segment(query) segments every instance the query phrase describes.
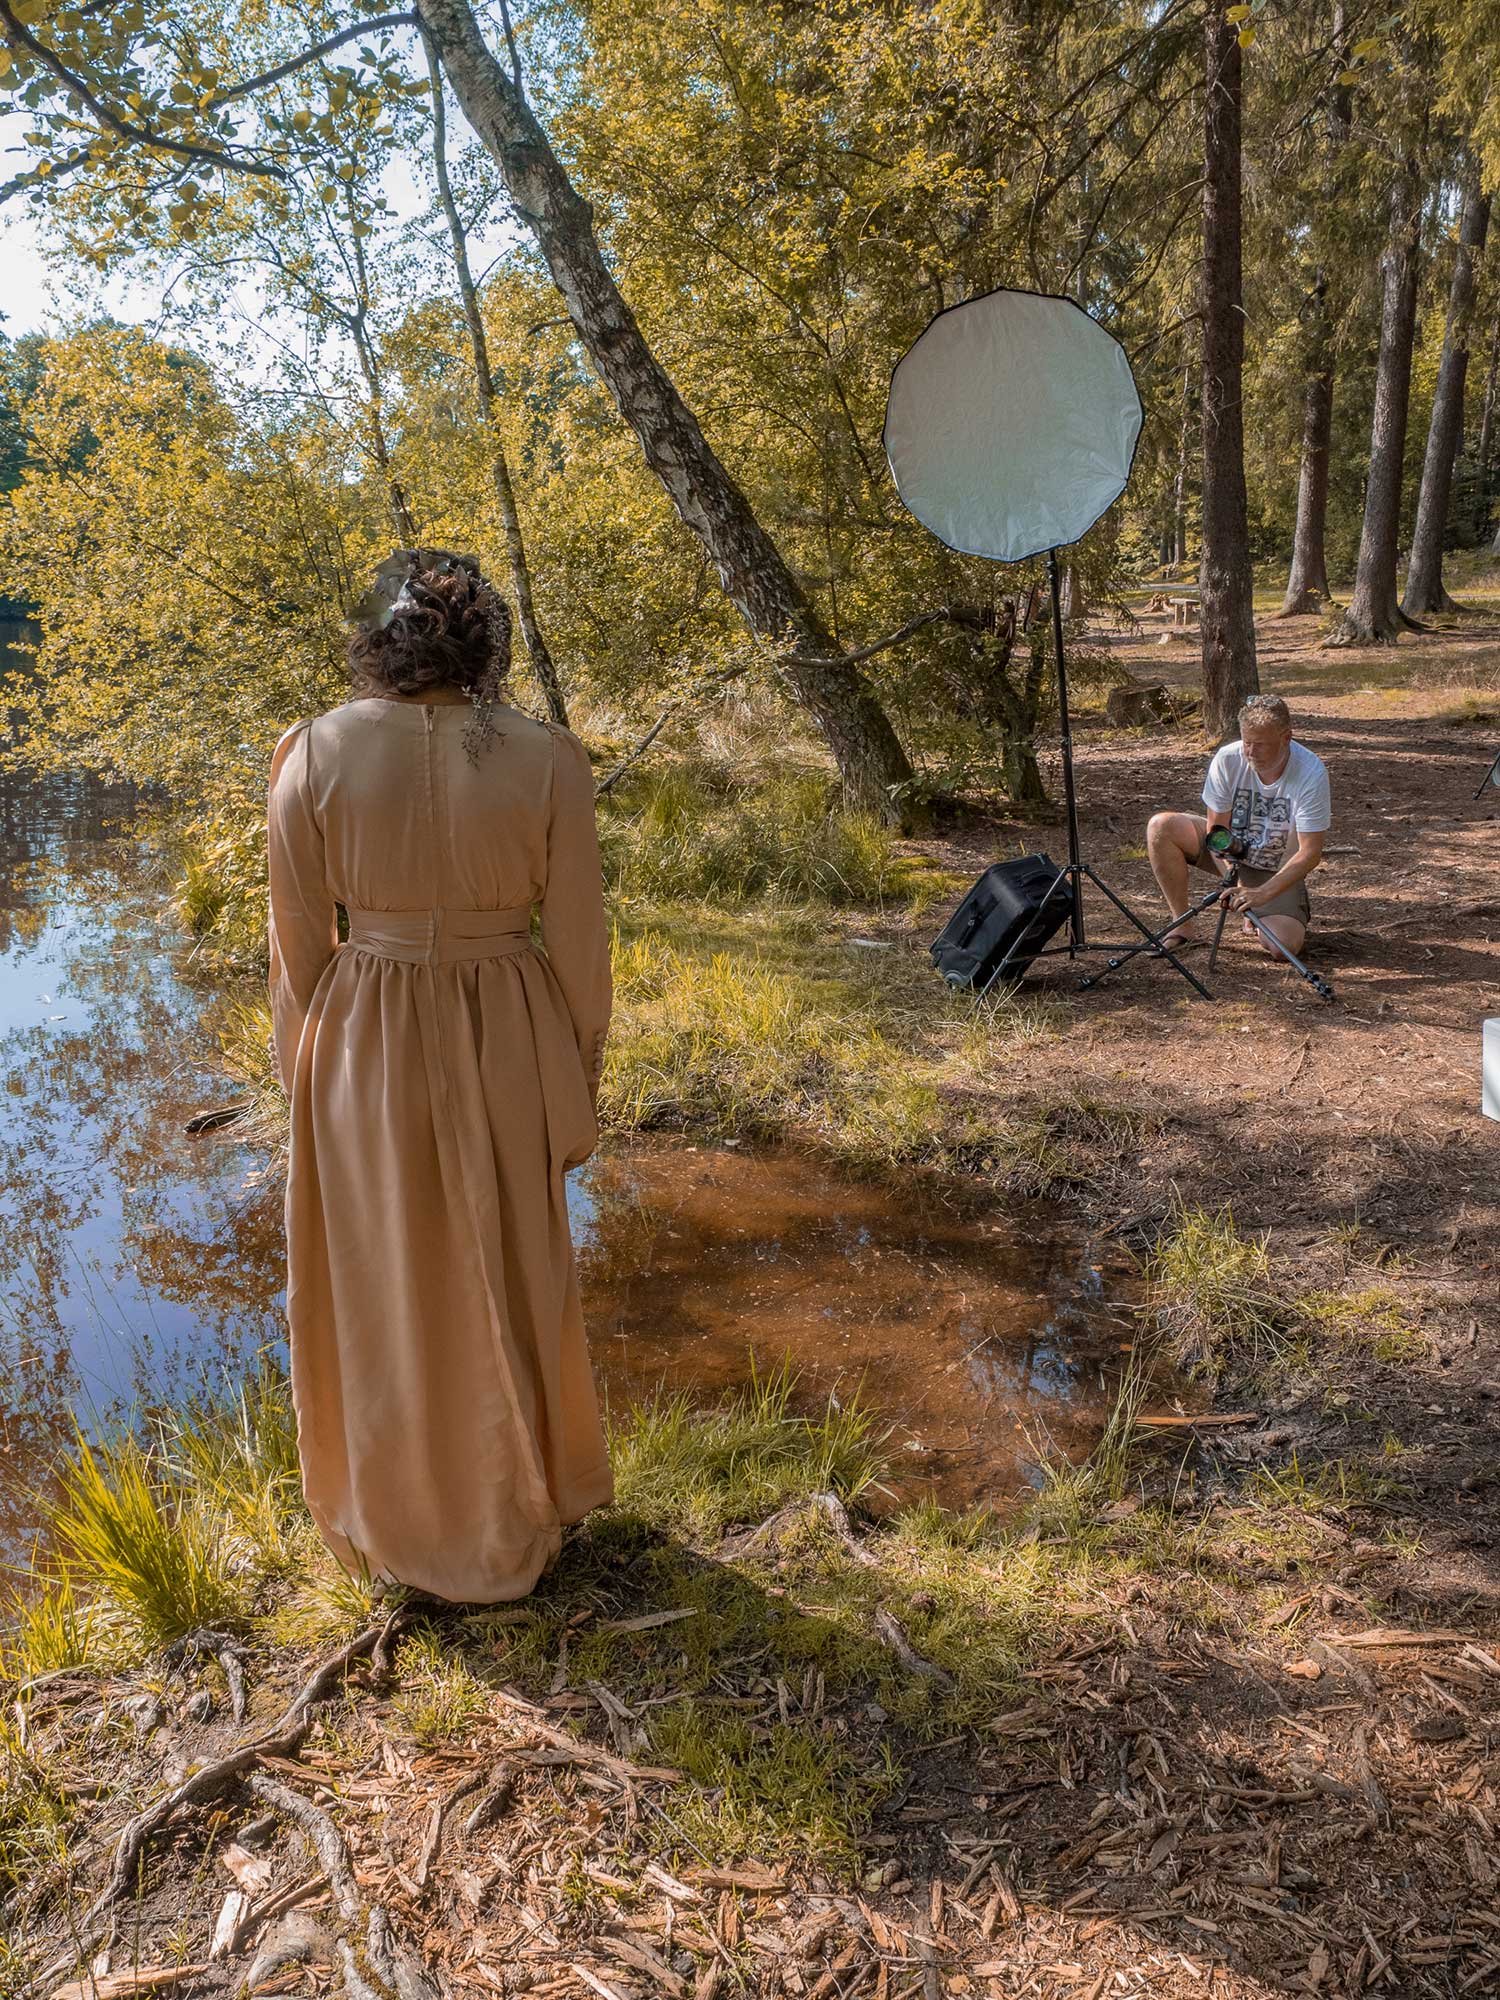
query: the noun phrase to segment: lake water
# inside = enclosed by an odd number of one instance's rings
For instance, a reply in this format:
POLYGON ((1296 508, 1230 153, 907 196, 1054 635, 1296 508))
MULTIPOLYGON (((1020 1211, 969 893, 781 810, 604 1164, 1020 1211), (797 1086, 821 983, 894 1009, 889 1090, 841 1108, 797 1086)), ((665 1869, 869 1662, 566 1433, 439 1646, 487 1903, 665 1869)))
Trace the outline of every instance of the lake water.
MULTIPOLYGON (((232 1128, 193 1139, 188 1119, 235 1097, 217 1062, 216 1027, 230 994, 203 972, 161 892, 134 796, 94 779, 0 780, 0 1544, 15 1552, 33 1526, 31 1493, 74 1425, 211 1387, 282 1336, 280 1191, 232 1128)), ((951 1501, 1002 1500, 1035 1480, 1046 1452, 1082 1453, 1099 1433, 1129 1333, 1129 1271, 1039 1205, 984 1218, 876 1184, 851 1183, 802 1155, 656 1141, 608 1151, 570 1180, 594 1356, 616 1406, 664 1386, 715 1395, 790 1360, 809 1400, 860 1393, 892 1424, 901 1487, 933 1489, 951 1501)))

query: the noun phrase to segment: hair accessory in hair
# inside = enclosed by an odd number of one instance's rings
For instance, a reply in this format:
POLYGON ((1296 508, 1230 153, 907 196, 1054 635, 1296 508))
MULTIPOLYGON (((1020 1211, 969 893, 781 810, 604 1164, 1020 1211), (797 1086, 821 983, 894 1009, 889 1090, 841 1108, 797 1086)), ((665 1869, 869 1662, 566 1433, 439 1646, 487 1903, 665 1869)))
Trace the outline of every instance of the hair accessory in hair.
POLYGON ((486 588, 477 558, 437 549, 400 549, 392 553, 380 565, 371 588, 351 611, 349 623, 370 632, 385 631, 394 616, 421 608, 419 599, 410 586, 422 576, 440 576, 463 572, 471 581, 476 594, 486 588))

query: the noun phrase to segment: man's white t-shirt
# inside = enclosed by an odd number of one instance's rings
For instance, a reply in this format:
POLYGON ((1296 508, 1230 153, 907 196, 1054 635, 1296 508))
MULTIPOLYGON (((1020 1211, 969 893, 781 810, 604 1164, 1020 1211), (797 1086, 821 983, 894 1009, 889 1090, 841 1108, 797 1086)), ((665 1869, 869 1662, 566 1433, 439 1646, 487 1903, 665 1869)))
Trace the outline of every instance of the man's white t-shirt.
POLYGON ((1245 866, 1275 872, 1290 855, 1293 834, 1327 831, 1331 824, 1331 792, 1327 768, 1317 756, 1294 739, 1284 771, 1273 783, 1262 783, 1249 763, 1239 740, 1222 746, 1212 757, 1201 796, 1210 813, 1228 813, 1231 830, 1248 841, 1245 866))

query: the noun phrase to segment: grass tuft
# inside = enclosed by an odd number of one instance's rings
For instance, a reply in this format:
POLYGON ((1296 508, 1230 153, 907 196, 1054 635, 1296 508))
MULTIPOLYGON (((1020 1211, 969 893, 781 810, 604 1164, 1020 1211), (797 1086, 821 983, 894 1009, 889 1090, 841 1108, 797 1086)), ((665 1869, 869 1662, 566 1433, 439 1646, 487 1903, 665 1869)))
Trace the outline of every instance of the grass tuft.
POLYGON ((830 1400, 817 1414, 801 1415, 793 1408, 797 1378, 785 1363, 772 1376, 754 1378, 747 1389, 710 1410, 681 1395, 662 1395, 610 1426, 617 1504, 650 1523, 681 1528, 704 1540, 717 1536, 732 1522, 757 1521, 798 1498, 828 1490, 851 1502, 871 1487, 884 1470, 885 1433, 877 1433, 873 1417, 856 1398, 841 1405, 830 1400))
POLYGON ((166 1643, 195 1628, 243 1625, 249 1609, 248 1577, 235 1557, 223 1522, 192 1488, 174 1479, 161 1454, 127 1432, 94 1446, 81 1437, 59 1475, 59 1494, 51 1509, 51 1524, 69 1571, 127 1615, 148 1647, 166 1643))
POLYGON ((814 1133, 836 1153, 855 1155, 866 1165, 926 1157, 941 1150, 944 1115, 936 1093, 909 1055, 889 1043, 869 1016, 828 991, 831 982, 806 980, 750 957, 715 951, 706 961, 650 931, 615 946, 618 1029, 610 1041, 600 1102, 602 1120, 615 1130, 690 1129, 712 1137, 778 1138, 795 1132, 814 1133))
POLYGON ((883 904, 892 894, 909 904, 926 898, 931 867, 900 857, 893 835, 874 816, 842 810, 825 774, 816 770, 780 771, 748 779, 727 764, 701 758, 657 765, 640 771, 600 826, 606 878, 617 897, 652 900, 698 898, 730 907, 758 900, 781 904, 883 904))
POLYGON ((1147 1264, 1148 1306, 1176 1364, 1194 1374, 1218 1375, 1230 1358, 1256 1366, 1274 1365, 1295 1351, 1298 1329, 1296 1312, 1278 1297, 1271 1283, 1266 1237, 1241 1234, 1229 1205, 1214 1213, 1178 1202, 1171 1228, 1160 1236, 1147 1264))

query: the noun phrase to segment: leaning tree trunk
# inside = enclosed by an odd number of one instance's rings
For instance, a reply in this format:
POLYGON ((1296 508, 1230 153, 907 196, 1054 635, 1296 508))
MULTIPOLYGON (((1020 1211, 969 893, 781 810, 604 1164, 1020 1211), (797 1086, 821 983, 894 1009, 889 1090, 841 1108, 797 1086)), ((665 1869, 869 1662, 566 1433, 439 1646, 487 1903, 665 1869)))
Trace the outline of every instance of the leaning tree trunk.
POLYGON ((1401 484, 1408 411, 1418 283, 1418 228, 1420 215, 1414 161, 1406 159, 1399 168, 1391 191, 1389 235, 1382 259, 1384 278, 1370 458, 1355 584, 1349 606, 1330 644, 1395 643, 1401 628, 1412 626, 1397 603, 1396 576, 1401 484))
POLYGON ((1238 711, 1246 695, 1258 691, 1243 445, 1242 380, 1243 376, 1241 114, 1241 53, 1237 31, 1217 5, 1206 14, 1202 308, 1202 545, 1200 591, 1205 731, 1220 743, 1236 733, 1238 711))
POLYGON ((813 715, 831 747, 850 801, 896 819, 913 772, 884 710, 859 669, 840 659, 830 634, 652 350, 604 261, 593 227, 592 211, 568 179, 519 84, 494 60, 467 0, 418 0, 418 18, 432 36, 465 115, 496 162, 514 206, 534 234, 578 335, 685 524, 701 538, 716 566, 723 588, 753 631, 784 649, 779 664, 796 697, 813 715))
POLYGON ((1326 567, 1325 538, 1334 391, 1326 275, 1318 270, 1309 302, 1313 328, 1309 337, 1303 411, 1303 433, 1296 522, 1291 566, 1280 616, 1294 616, 1318 611, 1330 598, 1326 567))
POLYGON ((1443 544, 1456 461, 1462 434, 1476 261, 1484 249, 1491 207, 1490 195, 1482 193, 1476 173, 1466 188, 1448 307, 1448 317, 1428 435, 1418 507, 1402 609, 1409 618, 1428 612, 1455 612, 1462 609, 1444 587, 1442 576, 1443 544))
POLYGON ((492 477, 501 513, 513 592, 529 662, 552 720, 566 728, 569 717, 558 674, 535 613, 531 574, 508 462, 500 430, 486 333, 469 262, 465 229, 454 198, 447 164, 446 125, 442 77, 431 36, 422 32, 432 94, 433 164, 439 198, 449 230, 457 284, 470 340, 480 421, 488 444, 492 477))

